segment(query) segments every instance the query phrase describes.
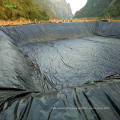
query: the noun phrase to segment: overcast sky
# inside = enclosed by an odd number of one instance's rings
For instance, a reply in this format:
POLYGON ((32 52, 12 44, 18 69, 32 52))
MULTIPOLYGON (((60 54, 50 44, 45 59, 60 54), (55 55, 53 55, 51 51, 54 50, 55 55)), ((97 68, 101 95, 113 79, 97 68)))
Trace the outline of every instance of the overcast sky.
POLYGON ((68 4, 69 2, 72 10, 72 13, 75 14, 75 12, 79 10, 83 7, 84 7, 87 1, 88 0, 66 0, 68 4))

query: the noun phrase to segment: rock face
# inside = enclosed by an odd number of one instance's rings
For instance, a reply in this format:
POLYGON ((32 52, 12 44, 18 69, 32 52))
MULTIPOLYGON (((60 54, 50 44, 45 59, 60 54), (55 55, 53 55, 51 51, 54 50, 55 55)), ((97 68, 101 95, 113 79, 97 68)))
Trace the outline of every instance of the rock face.
POLYGON ((95 17, 101 17, 110 18, 108 17, 116 18, 120 16, 120 8, 119 10, 120 5, 120 1, 118 0, 88 0, 87 5, 86 3, 85 7, 78 11, 76 13, 74 17, 75 18, 95 17))
POLYGON ((48 0, 51 2, 50 6, 52 10, 52 12, 58 17, 56 18, 63 19, 68 19, 72 18, 72 13, 71 8, 69 3, 67 4, 66 0, 48 0))
POLYGON ((53 18, 64 19, 71 19, 73 15, 72 14, 71 8, 69 3, 66 2, 66 0, 43 0, 45 1, 39 0, 33 0, 36 5, 41 7, 45 9, 45 10, 49 16, 49 17, 53 19, 53 18))

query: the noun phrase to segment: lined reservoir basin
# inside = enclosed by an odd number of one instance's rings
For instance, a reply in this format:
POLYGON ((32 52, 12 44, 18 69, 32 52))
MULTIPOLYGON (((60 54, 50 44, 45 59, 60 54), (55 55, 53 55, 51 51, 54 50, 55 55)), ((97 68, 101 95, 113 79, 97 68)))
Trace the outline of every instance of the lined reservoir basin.
POLYGON ((0 28, 0 120, 120 120, 120 22, 103 22, 97 21, 99 22, 61 23, 53 23, 35 24, 15 26, 3 27, 0 28))

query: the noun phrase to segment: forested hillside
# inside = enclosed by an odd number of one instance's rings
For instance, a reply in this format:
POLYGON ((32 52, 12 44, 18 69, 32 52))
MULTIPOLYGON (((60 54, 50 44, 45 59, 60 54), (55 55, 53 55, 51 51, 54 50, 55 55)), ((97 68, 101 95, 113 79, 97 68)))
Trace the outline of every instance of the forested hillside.
POLYGON ((81 18, 92 17, 96 17, 107 18, 105 19, 110 18, 119 18, 120 16, 120 0, 88 0, 87 5, 86 3, 85 7, 78 11, 76 13, 74 17, 75 18, 81 18))
POLYGON ((34 19, 39 20, 48 20, 49 18, 47 14, 43 8, 39 6, 40 7, 34 6, 34 5, 32 1, 33 0, 0 0, 0 19, 11 20, 16 20, 22 18, 20 17, 27 19, 36 20, 34 19))
POLYGON ((49 17, 50 18, 56 18, 56 16, 54 12, 53 13, 50 6, 51 2, 48 0, 32 0, 34 5, 38 7, 39 8, 40 7, 45 10, 49 17))
POLYGON ((71 10, 70 5, 66 3, 66 0, 0 0, 0 19, 7 20, 17 20, 21 18, 33 20, 48 20, 49 18, 52 19, 56 18, 58 19, 62 19, 66 18, 68 19, 72 18, 72 14, 71 10))
POLYGON ((67 4, 66 0, 33 0, 35 5, 40 6, 42 3, 42 8, 45 9, 45 10, 49 16, 50 18, 65 19, 71 19, 73 17, 71 9, 70 4, 67 4))

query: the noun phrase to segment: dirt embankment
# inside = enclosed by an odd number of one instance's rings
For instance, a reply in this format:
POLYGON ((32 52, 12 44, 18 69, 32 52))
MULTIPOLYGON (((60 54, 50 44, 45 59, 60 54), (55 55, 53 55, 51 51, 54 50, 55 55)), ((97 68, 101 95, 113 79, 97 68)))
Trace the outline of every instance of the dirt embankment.
MULTIPOLYGON (((62 20, 52 19, 48 21, 42 21, 44 20, 40 21, 38 21, 34 20, 36 21, 24 20, 10 21, 11 20, 6 21, 4 20, 0 20, 0 26, 8 26, 21 25, 29 24, 42 23, 57 23, 70 22, 87 22, 100 21, 100 19, 96 18, 89 19, 85 18, 81 18, 83 19, 68 19, 62 20)), ((106 20, 109 21, 120 21, 120 20, 108 19, 110 20, 106 20)))

